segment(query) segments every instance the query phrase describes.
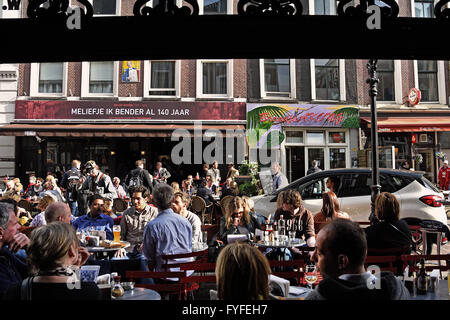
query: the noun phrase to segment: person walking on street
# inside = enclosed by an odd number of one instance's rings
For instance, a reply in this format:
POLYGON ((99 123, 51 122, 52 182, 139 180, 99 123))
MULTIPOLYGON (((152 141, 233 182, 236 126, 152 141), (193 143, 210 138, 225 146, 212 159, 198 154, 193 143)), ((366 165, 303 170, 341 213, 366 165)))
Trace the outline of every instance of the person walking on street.
POLYGON ((318 172, 322 171, 318 166, 318 160, 313 160, 312 163, 312 167, 307 170, 307 175, 318 172))
POLYGON ((288 185, 289 184, 287 178, 281 171, 281 167, 278 162, 274 162, 276 163, 273 163, 271 169, 273 177, 273 191, 275 191, 288 185))
POLYGON ((82 175, 80 169, 81 162, 76 159, 72 161, 72 165, 71 169, 65 172, 62 178, 61 186, 65 192, 66 199, 71 210, 72 215, 77 216, 78 214, 78 192, 77 188, 78 186, 78 182, 82 175))
POLYGON ((442 167, 439 169, 438 178, 439 182, 439 186, 443 191, 448 190, 449 186, 449 181, 450 169, 448 165, 448 160, 444 160, 442 167))
POLYGON ((90 195, 98 194, 104 197, 108 198, 112 200, 117 198, 116 190, 109 176, 105 174, 100 171, 97 164, 92 160, 87 162, 85 167, 87 176, 85 180, 83 179, 80 180, 82 184, 79 190, 82 194, 83 193, 90 195))

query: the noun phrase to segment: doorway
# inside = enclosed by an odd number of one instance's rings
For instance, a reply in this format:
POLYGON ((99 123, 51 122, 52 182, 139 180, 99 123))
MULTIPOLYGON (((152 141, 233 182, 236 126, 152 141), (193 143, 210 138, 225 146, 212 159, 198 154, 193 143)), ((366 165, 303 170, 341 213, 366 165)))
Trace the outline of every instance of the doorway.
POLYGON ((287 177, 290 182, 297 180, 305 175, 305 158, 304 147, 287 147, 287 162, 286 160, 287 168, 287 177))
POLYGON ((422 163, 418 163, 418 161, 414 160, 414 169, 417 171, 424 171, 425 173, 425 177, 429 180, 434 183, 436 183, 434 172, 435 172, 435 168, 434 153, 432 148, 416 148, 416 153, 422 155, 423 159, 422 163))

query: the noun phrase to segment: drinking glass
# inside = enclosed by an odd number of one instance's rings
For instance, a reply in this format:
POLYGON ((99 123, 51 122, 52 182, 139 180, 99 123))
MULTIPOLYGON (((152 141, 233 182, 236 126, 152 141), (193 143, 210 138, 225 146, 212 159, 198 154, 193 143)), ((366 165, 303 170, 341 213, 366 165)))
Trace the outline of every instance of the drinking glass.
POLYGON ((295 238, 296 232, 297 231, 290 231, 288 232, 289 238, 289 242, 292 243, 293 243, 295 238))
POLYGON ((206 246, 208 242, 207 237, 208 236, 207 231, 202 231, 202 241, 206 246))
POLYGON ((278 230, 274 230, 273 233, 274 237, 274 241, 277 242, 280 240, 280 235, 278 230))
POLYGON ((313 289, 313 285, 317 280, 318 278, 316 266, 315 264, 309 264, 311 265, 306 265, 305 270, 305 279, 310 289, 313 289))
POLYGON ((113 227, 114 241, 116 242, 120 242, 120 234, 121 230, 120 225, 114 225, 113 227))

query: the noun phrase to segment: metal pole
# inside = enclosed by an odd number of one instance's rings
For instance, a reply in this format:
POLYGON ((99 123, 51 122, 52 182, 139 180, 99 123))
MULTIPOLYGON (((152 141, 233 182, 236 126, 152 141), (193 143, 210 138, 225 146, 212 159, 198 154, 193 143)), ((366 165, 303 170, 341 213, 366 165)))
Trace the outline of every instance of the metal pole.
POLYGON ((373 223, 378 220, 375 214, 375 202, 376 198, 380 192, 381 187, 379 179, 379 169, 378 146, 377 124, 376 103, 377 89, 378 79, 376 75, 377 59, 370 59, 367 64, 368 74, 369 72, 369 78, 366 82, 370 84, 369 93, 371 100, 371 131, 372 153, 372 169, 371 202, 371 213, 369 217, 370 222, 373 223))

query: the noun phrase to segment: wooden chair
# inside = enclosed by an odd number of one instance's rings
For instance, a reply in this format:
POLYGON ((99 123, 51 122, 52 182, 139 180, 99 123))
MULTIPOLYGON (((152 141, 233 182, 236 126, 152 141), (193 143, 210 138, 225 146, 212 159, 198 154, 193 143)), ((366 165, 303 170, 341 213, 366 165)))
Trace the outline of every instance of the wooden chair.
POLYGON ((272 270, 272 274, 279 277, 286 279, 291 280, 291 279, 295 281, 295 285, 300 285, 304 284, 304 276, 305 260, 301 259, 294 260, 269 260, 269 264, 272 270))
POLYGON ((410 233, 411 231, 413 245, 414 249, 414 252, 418 254, 426 254, 423 252, 422 239, 422 234, 420 225, 409 225, 410 233))
POLYGON ((227 202, 234 198, 234 196, 230 195, 223 197, 220 201, 220 206, 221 208, 223 213, 225 213, 225 210, 227 202))
POLYGON ((450 271, 450 254, 443 254, 439 255, 402 255, 401 258, 405 269, 408 265, 410 272, 418 272, 419 268, 418 264, 422 258, 425 260, 425 268, 427 272, 429 272, 435 269, 439 269, 441 273, 441 279, 442 277, 442 271, 450 271), (426 265, 431 262, 436 263, 436 265, 426 265), (441 265, 441 261, 445 261, 445 265, 441 265))
POLYGON ((202 223, 201 227, 201 231, 206 231, 208 236, 207 235, 207 240, 209 244, 210 242, 216 234, 218 234, 220 228, 220 224, 204 225, 202 223))
POLYGON ((198 196, 192 196, 191 201, 191 205, 190 207, 193 212, 200 215, 201 221, 202 219, 202 224, 203 224, 207 223, 204 221, 208 220, 210 224, 211 223, 212 217, 212 211, 211 214, 207 214, 207 208, 211 208, 213 205, 213 203, 207 206, 205 200, 202 198, 198 196))
POLYGON ((171 267, 172 268, 179 268, 181 265, 195 261, 198 262, 207 262, 208 250, 205 250, 201 251, 195 252, 176 254, 166 254, 162 255, 162 260, 163 258, 164 262, 162 266, 167 271, 169 271, 171 267), (176 259, 187 259, 184 261, 180 261, 172 262, 176 259), (189 258, 192 258, 191 261, 188 261, 189 258))
MULTIPOLYGON (((377 266, 383 271, 389 271, 395 274, 398 274, 398 268, 395 264, 395 262, 400 261, 401 261, 401 257, 391 256, 384 256, 378 255, 380 256, 367 256, 364 264, 366 268, 372 265, 376 265, 377 266)), ((401 269, 400 272, 401 274, 401 269)))
POLYGON ((27 226, 23 226, 21 227, 20 227, 18 231, 24 234, 29 238, 30 238, 32 232, 36 227, 27 226))
POLYGON ((389 248, 368 248, 367 256, 374 262, 378 259, 374 258, 381 255, 382 257, 393 256, 395 259, 391 262, 389 257, 385 264, 384 261, 378 261, 381 269, 386 271, 390 271, 397 275, 401 275, 403 272, 403 263, 401 260, 401 255, 410 253, 410 246, 406 246, 389 248))
POLYGON ((120 213, 124 211, 128 208, 128 202, 123 199, 119 198, 115 198, 113 201, 113 209, 114 209, 116 213, 120 213))
POLYGON ((155 282, 159 282, 161 283, 149 284, 136 283, 134 287, 139 287, 151 289, 156 291, 161 294, 161 296, 167 299, 171 295, 177 295, 179 300, 187 297, 187 289, 186 284, 183 280, 186 276, 186 271, 173 272, 145 271, 126 271, 125 275, 128 280, 134 283, 134 279, 147 279, 152 278, 155 282), (167 278, 178 278, 178 281, 171 281, 167 278))

